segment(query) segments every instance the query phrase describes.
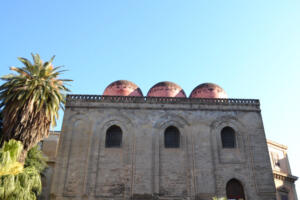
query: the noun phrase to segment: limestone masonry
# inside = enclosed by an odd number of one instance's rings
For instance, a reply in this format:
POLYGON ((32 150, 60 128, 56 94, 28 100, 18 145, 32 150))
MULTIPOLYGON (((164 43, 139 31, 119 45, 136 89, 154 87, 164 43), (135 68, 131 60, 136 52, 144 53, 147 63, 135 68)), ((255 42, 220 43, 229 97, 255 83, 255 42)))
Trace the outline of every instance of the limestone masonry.
POLYGON ((184 91, 176 84, 169 82, 162 82, 151 88, 146 98, 135 84, 128 81, 116 81, 107 87, 103 96, 97 95, 68 95, 62 128, 49 197, 58 200, 66 199, 107 200, 147 199, 180 200, 210 200, 214 197, 227 197, 229 199, 264 200, 276 200, 276 192, 266 139, 258 100, 246 99, 227 99, 227 95, 223 89, 214 84, 202 84, 195 88, 188 99, 184 91))

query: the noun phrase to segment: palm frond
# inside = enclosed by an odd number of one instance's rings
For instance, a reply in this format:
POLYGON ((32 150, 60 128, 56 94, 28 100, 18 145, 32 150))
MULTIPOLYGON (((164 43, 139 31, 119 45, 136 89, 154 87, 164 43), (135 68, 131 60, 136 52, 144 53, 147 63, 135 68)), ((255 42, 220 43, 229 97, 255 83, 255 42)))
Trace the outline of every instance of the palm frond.
POLYGON ((70 91, 64 84, 73 80, 67 79, 60 79, 59 76, 66 70, 61 70, 61 67, 53 67, 52 64, 54 56, 47 62, 43 62, 38 54, 32 54, 33 62, 32 64, 28 59, 19 57, 18 59, 25 65, 21 68, 17 67, 10 68, 17 74, 10 74, 2 77, 1 79, 5 81, 0 87, 0 96, 1 108, 3 108, 4 121, 4 139, 7 140, 13 138, 21 141, 24 145, 24 149, 29 149, 38 142, 30 137, 34 135, 38 140, 48 135, 50 124, 55 125, 58 117, 58 111, 60 107, 63 107, 65 100, 65 93, 70 91))

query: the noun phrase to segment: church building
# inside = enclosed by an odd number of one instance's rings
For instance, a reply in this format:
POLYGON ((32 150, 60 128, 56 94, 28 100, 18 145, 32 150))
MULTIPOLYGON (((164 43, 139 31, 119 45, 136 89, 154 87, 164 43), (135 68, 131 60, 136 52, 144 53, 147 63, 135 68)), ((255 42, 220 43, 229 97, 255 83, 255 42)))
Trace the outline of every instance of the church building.
POLYGON ((102 95, 68 95, 55 165, 49 197, 54 200, 145 200, 210 200, 214 197, 226 197, 233 200, 276 200, 276 192, 266 138, 261 113, 259 100, 251 99, 234 99, 228 98, 226 93, 220 86, 210 83, 199 84, 188 97, 183 89, 175 83, 169 82, 160 82, 153 86, 145 97, 137 85, 129 81, 120 80, 112 83, 107 87, 102 95))

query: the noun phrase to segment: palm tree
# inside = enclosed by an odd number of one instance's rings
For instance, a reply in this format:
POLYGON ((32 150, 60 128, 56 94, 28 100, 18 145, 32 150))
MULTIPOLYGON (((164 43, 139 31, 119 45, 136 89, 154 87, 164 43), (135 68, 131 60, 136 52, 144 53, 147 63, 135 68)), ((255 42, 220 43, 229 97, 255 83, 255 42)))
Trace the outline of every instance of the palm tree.
POLYGON ((2 136, 3 134, 2 130, 3 126, 3 121, 2 112, 0 109, 0 145, 2 142, 2 136))
POLYGON ((55 126, 59 108, 63 108, 65 101, 64 91, 65 92, 70 90, 63 84, 69 79, 59 79, 58 76, 65 70, 58 71, 61 67, 53 67, 52 63, 54 58, 54 55, 48 62, 43 62, 38 54, 32 54, 33 59, 33 63, 24 58, 17 58, 24 64, 24 68, 12 67, 10 69, 18 74, 10 74, 0 78, 6 82, 0 86, 0 100, 3 113, 3 137, 4 141, 8 141, 10 139, 14 139, 22 142, 24 146, 23 152, 20 157, 19 161, 24 162, 28 150, 37 144, 38 142, 49 134, 50 125, 55 126))

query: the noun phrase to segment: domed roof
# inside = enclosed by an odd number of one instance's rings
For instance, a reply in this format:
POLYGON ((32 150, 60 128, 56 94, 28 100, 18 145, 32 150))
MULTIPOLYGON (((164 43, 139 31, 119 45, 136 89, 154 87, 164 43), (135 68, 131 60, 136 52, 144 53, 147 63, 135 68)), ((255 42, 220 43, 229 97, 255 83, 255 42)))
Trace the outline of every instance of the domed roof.
POLYGON ((135 84, 129 81, 125 80, 119 80, 117 81, 116 81, 107 86, 105 90, 104 91, 103 95, 112 96, 143 96, 142 92, 139 87, 135 84))
POLYGON ((190 98, 228 98, 226 92, 219 86, 213 83, 205 83, 198 85, 191 93, 190 98))
POLYGON ((154 85, 149 91, 147 95, 147 96, 152 97, 186 97, 186 95, 182 88, 178 85, 172 82, 164 81, 165 82, 160 82, 154 85))

